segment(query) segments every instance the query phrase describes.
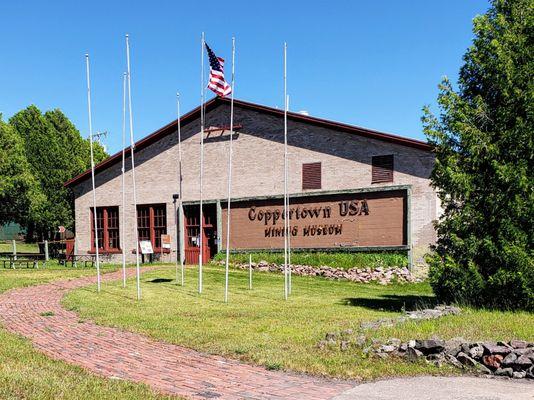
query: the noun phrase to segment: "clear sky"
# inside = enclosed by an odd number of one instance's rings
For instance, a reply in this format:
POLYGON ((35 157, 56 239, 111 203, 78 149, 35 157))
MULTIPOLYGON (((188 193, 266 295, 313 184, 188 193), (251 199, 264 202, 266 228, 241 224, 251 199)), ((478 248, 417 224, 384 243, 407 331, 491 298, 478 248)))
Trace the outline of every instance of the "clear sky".
POLYGON ((141 138, 176 118, 176 91, 180 91, 182 114, 196 107, 200 100, 200 33, 205 30, 207 42, 218 55, 227 59, 227 72, 230 67, 231 36, 236 36, 236 98, 267 105, 283 108, 282 61, 283 41, 288 42, 288 87, 292 111, 307 110, 311 115, 419 139, 424 139, 420 120, 423 104, 435 105, 438 82, 444 74, 455 80, 465 51, 472 41, 472 18, 489 8, 486 0, 399 0, 263 1, 129 1, 4 1, 0 1, 0 110, 6 118, 33 103, 43 110, 61 108, 84 135, 88 134, 84 53, 91 55, 94 130, 109 130, 110 135, 104 142, 111 153, 121 148, 122 101, 122 75, 125 68, 125 34, 130 33, 132 64, 132 96, 135 138, 141 138))

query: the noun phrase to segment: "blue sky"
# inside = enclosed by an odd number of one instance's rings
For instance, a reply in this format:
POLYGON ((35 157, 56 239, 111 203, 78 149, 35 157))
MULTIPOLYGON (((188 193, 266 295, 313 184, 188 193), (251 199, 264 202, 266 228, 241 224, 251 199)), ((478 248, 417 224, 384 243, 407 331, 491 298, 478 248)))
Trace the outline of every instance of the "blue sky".
POLYGON ((445 74, 455 81, 465 51, 472 41, 472 18, 489 8, 486 0, 340 1, 186 1, 118 2, 109 0, 84 2, 62 1, 3 1, 0 5, 0 110, 6 118, 32 103, 43 110, 58 108, 64 111, 86 137, 88 132, 87 123, 84 53, 91 55, 94 129, 111 133, 104 141, 111 153, 121 148, 122 98, 122 74, 125 68, 124 34, 130 33, 132 58, 132 96, 135 138, 141 138, 176 118, 176 90, 180 91, 182 114, 200 104, 200 33, 205 30, 207 42, 218 55, 230 59, 231 37, 236 36, 236 98, 283 108, 282 47, 285 40, 288 44, 288 87, 292 111, 307 110, 311 115, 419 139, 424 138, 420 121, 422 107, 426 104, 434 105, 439 81, 445 74))

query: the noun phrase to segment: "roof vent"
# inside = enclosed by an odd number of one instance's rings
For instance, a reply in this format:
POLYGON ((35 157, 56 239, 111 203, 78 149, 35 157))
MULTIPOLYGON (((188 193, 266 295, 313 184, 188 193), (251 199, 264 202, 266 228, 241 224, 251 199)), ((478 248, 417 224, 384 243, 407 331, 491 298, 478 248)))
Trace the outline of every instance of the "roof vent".
POLYGON ((301 110, 297 112, 302 115, 309 116, 309 112, 306 110, 301 110))

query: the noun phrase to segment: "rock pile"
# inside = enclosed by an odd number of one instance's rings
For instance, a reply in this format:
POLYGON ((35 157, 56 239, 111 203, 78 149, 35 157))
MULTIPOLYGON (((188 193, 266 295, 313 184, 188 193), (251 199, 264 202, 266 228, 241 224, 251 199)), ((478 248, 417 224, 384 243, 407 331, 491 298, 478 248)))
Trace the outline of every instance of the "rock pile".
POLYGON ((392 318, 384 318, 373 321, 365 321, 360 324, 360 329, 370 329, 375 330, 384 326, 393 326, 397 324, 412 320, 423 320, 434 319, 449 315, 457 315, 461 313, 461 309, 455 306, 441 305, 437 305, 436 307, 412 311, 406 311, 403 315, 392 318))
MULTIPOLYGON (((305 276, 320 276, 328 279, 339 280, 348 280, 353 282, 366 283, 375 282, 379 284, 386 285, 394 281, 402 283, 411 282, 419 282, 423 279, 414 276, 407 267, 387 267, 365 268, 354 268, 346 269, 323 266, 318 267, 303 265, 291 265, 292 273, 296 275, 305 276)), ((283 272, 283 265, 263 261, 252 264, 253 269, 258 271, 279 272, 283 272)), ((239 263, 234 265, 241 269, 249 269, 248 263, 243 264, 239 263)), ((219 263, 224 265, 224 260, 219 263)))
POLYGON ((461 368, 474 370, 479 373, 496 375, 519 379, 525 378, 534 379, 534 343, 518 340, 512 340, 508 342, 469 342, 462 339, 456 339, 445 341, 437 339, 419 340, 411 340, 404 343, 397 339, 391 339, 383 344, 375 343, 367 348, 367 352, 371 351, 379 357, 384 358, 390 356, 402 357, 410 361, 425 360, 439 366, 446 363, 461 368))

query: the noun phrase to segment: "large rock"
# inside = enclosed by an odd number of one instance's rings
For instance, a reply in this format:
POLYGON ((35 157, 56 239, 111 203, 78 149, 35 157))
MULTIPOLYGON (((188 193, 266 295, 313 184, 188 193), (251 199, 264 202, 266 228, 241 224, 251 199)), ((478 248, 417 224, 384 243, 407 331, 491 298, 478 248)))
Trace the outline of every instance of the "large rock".
POLYGON ((500 367, 503 360, 503 356, 498 354, 494 354, 496 355, 487 355, 482 357, 483 362, 486 366, 495 369, 501 368, 500 367))
POLYGON ((405 357, 410 361, 414 362, 423 357, 423 353, 415 348, 413 347, 408 347, 405 353, 405 357))
POLYGON ((468 353, 470 357, 475 359, 479 359, 483 356, 484 352, 484 348, 480 345, 476 345, 470 348, 468 353))
POLYGON ((499 368, 493 373, 498 376, 503 376, 512 377, 514 372, 512 368, 499 368))
POLYGON ((465 353, 464 352, 460 352, 457 356, 457 360, 465 366, 471 367, 475 367, 478 363, 472 358, 465 353))
POLYGON ((505 355, 510 354, 512 350, 511 347, 502 345, 498 345, 493 343, 484 343, 483 346, 486 352, 486 354, 498 354, 505 355))
POLYGON ((526 341, 522 340, 511 340, 509 345, 516 349, 522 349, 526 348, 528 343, 526 341))
POLYGON ((516 361, 518 357, 515 353, 511 353, 504 357, 504 358, 501 364, 504 367, 511 367, 516 361))
POLYGON ((513 372, 513 376, 512 377, 516 379, 522 379, 526 377, 527 373, 526 371, 515 371, 517 372, 513 372))
POLYGON ((444 350, 445 346, 445 342, 443 340, 431 339, 426 340, 416 340, 415 349, 419 350, 425 355, 438 353, 444 350))
POLYGON ((532 367, 533 363, 531 359, 525 355, 521 355, 523 356, 518 357, 514 363, 513 362, 512 366, 514 369, 519 370, 528 369, 531 365, 532 367))

